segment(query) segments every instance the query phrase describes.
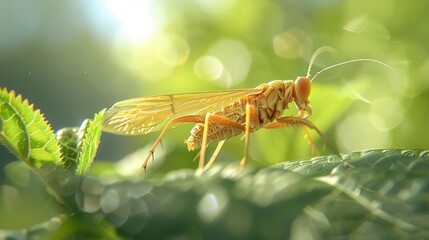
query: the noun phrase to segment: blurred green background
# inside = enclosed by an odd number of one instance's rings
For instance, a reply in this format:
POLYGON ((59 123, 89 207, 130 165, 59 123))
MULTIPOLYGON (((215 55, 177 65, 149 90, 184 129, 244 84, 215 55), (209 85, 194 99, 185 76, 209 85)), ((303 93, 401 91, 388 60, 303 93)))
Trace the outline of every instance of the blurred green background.
MULTIPOLYGON (((332 0, 247 1, 243 0, 131 1, 110 0, 102 1, 29 1, 5 0, 0 2, 0 86, 15 90, 41 109, 55 130, 65 127, 79 126, 84 119, 120 100, 147 95, 243 88, 252 88, 261 83, 277 79, 293 79, 306 74, 310 57, 321 46, 332 46, 338 53, 321 55, 313 67, 313 74, 323 68, 339 62, 360 58, 376 59, 391 65, 396 71, 373 63, 355 63, 327 71, 315 80, 310 98, 314 113, 310 119, 326 134, 330 142, 343 152, 377 148, 427 148, 429 89, 428 73, 429 27, 429 1, 352 0, 348 1, 332 0)), ((288 160, 296 160, 314 156, 301 128, 262 130, 251 135, 249 163, 256 166, 265 166, 288 160)), ((104 134, 96 161, 106 160, 119 163, 115 166, 122 174, 134 174, 157 135, 153 133, 146 136, 128 137, 104 134)), ((155 164, 149 164, 149 174, 156 172, 160 173, 185 167, 196 168, 196 164, 191 161, 196 153, 188 153, 183 141, 188 137, 192 124, 169 131, 155 154, 155 164)), ((243 143, 236 137, 225 143, 219 161, 237 162, 243 156, 243 143)), ((1 147, 1 165, 15 159, 5 148, 1 147)), ((312 133, 317 145, 326 153, 318 136, 312 133)), ((286 116, 297 113, 292 103, 286 116)))

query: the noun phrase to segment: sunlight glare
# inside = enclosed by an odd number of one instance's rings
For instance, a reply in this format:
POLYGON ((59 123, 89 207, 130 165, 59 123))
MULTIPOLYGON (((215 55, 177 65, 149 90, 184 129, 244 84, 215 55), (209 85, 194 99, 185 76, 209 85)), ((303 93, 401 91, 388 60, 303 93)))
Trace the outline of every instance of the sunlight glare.
POLYGON ((219 187, 216 187, 209 191, 205 194, 200 201, 197 206, 197 210, 198 214, 203 221, 207 222, 211 222, 215 220, 224 211, 228 204, 229 198, 227 194, 223 188, 219 187))
POLYGON ((195 62, 194 67, 195 74, 201 79, 206 79, 214 81, 216 81, 221 77, 223 70, 224 72, 224 67, 221 61, 217 58, 213 56, 207 55, 200 58, 195 62))
POLYGON ((357 112, 351 114, 339 123, 337 127, 337 143, 340 151, 343 152, 359 151, 367 149, 376 148, 384 148, 391 144, 390 132, 386 131, 381 131, 376 128, 372 125, 370 120, 368 114, 364 112, 357 112))
POLYGON ((273 38, 273 44, 274 52, 279 56, 288 59, 292 59, 302 57, 304 56, 306 51, 312 47, 312 40, 310 36, 306 32, 301 29, 291 29, 279 34, 273 38))
POLYGON ((234 84, 238 84, 246 79, 252 63, 252 56, 246 46, 241 42, 236 40, 230 39, 222 39, 210 47, 208 54, 214 57, 219 60, 223 67, 223 71, 222 71, 220 76, 218 76, 217 81, 219 84, 225 87, 229 87, 234 84))
POLYGON ((403 119, 405 114, 402 106, 400 102, 393 98, 384 97, 376 100, 372 102, 369 114, 370 121, 375 128, 380 131, 389 131, 397 127, 401 123, 403 119))
POLYGON ((141 43, 145 42, 149 40, 155 35, 156 29, 156 23, 155 18, 152 13, 151 1, 147 1, 131 0, 127 1, 113 0, 107 0, 104 2, 108 10, 116 20, 119 27, 118 31, 118 36, 120 41, 128 41, 136 43, 141 43))

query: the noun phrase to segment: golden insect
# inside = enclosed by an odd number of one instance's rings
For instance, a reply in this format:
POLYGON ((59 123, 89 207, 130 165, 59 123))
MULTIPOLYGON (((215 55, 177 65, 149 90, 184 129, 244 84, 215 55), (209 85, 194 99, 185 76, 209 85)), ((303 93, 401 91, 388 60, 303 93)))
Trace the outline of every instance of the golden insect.
POLYGON ((240 162, 240 167, 244 166, 246 162, 249 143, 249 134, 261 128, 271 129, 294 126, 305 127, 315 130, 332 150, 333 149, 329 144, 320 130, 311 122, 307 118, 312 115, 312 110, 309 104, 309 99, 312 81, 325 71, 348 63, 368 61, 391 67, 386 64, 372 59, 358 59, 342 62, 325 68, 318 72, 310 80, 310 73, 312 65, 319 54, 327 49, 322 47, 313 54, 305 77, 299 77, 294 80, 276 80, 261 84, 253 89, 248 89, 163 95, 143 97, 120 101, 107 110, 104 117, 103 130, 114 134, 131 135, 146 134, 151 132, 162 131, 148 153, 139 170, 138 175, 146 168, 149 160, 168 129, 186 123, 197 123, 192 129, 186 143, 189 151, 201 148, 199 155, 199 170, 210 166, 214 161, 226 139, 244 133, 245 144, 244 155, 240 162), (207 145, 212 142, 219 142, 212 156, 205 166, 205 150, 207 145), (298 111, 296 116, 282 116, 284 111, 288 108, 289 103, 294 103, 298 111))

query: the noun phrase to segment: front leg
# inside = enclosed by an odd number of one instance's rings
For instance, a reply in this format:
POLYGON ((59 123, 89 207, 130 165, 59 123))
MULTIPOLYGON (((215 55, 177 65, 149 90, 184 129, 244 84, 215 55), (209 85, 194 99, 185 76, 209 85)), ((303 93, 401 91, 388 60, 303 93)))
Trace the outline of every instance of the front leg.
MULTIPOLYGON (((302 127, 305 129, 305 127, 312 129, 318 133, 318 134, 329 148, 336 154, 339 155, 338 151, 333 147, 329 144, 329 142, 323 134, 313 123, 306 119, 298 117, 288 116, 290 117, 283 117, 276 119, 276 122, 269 124, 268 124, 264 127, 267 129, 273 129, 278 128, 291 127, 295 126, 302 127)), ((317 148, 311 139, 311 137, 308 137, 309 141, 313 148, 316 147, 317 150, 317 148)), ((307 130, 306 132, 307 136, 309 136, 307 130)))

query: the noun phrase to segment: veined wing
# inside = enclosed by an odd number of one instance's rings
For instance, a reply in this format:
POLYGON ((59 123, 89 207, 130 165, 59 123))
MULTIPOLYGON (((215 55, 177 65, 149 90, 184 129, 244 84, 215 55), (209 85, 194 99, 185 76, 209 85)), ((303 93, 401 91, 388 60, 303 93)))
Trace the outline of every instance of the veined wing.
POLYGON ((249 95, 260 93, 262 89, 242 89, 240 90, 232 90, 212 92, 205 92, 189 93, 165 95, 151 96, 131 99, 118 102, 105 112, 104 117, 103 130, 109 132, 118 134, 131 135, 144 134, 160 130, 164 127, 166 123, 172 119, 188 115, 203 115, 220 109, 224 106, 229 105, 238 100, 249 95))

